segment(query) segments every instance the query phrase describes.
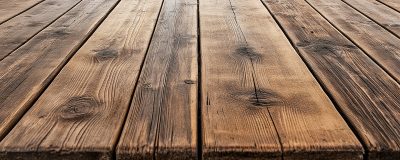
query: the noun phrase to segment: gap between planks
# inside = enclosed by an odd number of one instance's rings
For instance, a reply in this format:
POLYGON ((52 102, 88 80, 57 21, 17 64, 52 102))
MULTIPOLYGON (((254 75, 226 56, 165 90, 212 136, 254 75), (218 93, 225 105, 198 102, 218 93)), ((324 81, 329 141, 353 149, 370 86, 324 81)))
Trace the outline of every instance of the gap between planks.
POLYGON ((62 0, 48 0, 35 6, 4 23, 0 25, 0 62, 19 48, 25 44, 30 40, 48 27, 79 4, 83 0, 73 0, 69 1, 60 5, 56 3, 62 3, 62 0), (47 15, 50 14, 50 16, 47 15))
MULTIPOLYGON (((38 0, 37 2, 32 4, 33 5, 26 4, 29 6, 25 6, 26 8, 22 9, 24 8, 19 8, 20 6, 15 7, 17 8, 13 8, 11 9, 15 9, 20 11, 17 11, 12 14, 8 15, 8 18, 3 15, 1 15, 5 17, 0 17, 0 25, 15 17, 32 8, 33 7, 34 7, 44 1, 46 0, 38 0)), ((0 8, 0 10, 3 9, 3 10, 7 10, 6 12, 10 13, 9 8, 5 9, 6 8, 0 8)), ((2 1, 0 1, 1 4, 3 1, 7 1, 8 0, 4 0, 2 1)), ((15 2, 13 1, 8 1, 10 3, 15 2)), ((3 11, 0 11, 0 15, 1 13, 3 11)))
POLYGON ((273 18, 290 43, 291 45, 302 60, 305 65, 310 72, 316 79, 316 80, 323 90, 326 95, 327 95, 334 105, 336 110, 337 110, 346 123, 355 135, 362 146, 364 154, 363 159, 365 159, 366 160, 368 156, 368 152, 366 148, 367 148, 365 142, 361 139, 359 134, 357 132, 354 125, 351 123, 348 117, 344 112, 339 106, 337 102, 333 97, 333 96, 329 91, 325 85, 323 85, 323 83, 320 78, 317 78, 317 75, 310 64, 306 62, 305 58, 304 57, 296 46, 295 44, 289 36, 287 32, 282 26, 279 22, 276 17, 270 10, 263 1, 264 0, 260 0, 265 8, 266 8, 273 18))
MULTIPOLYGON (((302 33, 309 35, 313 38, 325 38, 321 40, 323 40, 327 38, 325 37, 314 37, 312 34, 310 35, 310 32, 314 34, 314 32, 316 32, 315 34, 321 36, 322 33, 328 34, 325 30, 329 30, 329 31, 334 32, 334 30, 330 29, 327 29, 330 27, 329 26, 319 18, 317 17, 320 17, 319 13, 315 11, 317 14, 310 12, 314 12, 314 9, 307 4, 302 4, 306 2, 304 2, 300 0, 294 2, 286 1, 281 1, 263 0, 264 4, 269 5, 267 6, 273 7, 275 13, 272 13, 278 15, 279 15, 279 19, 283 21, 277 20, 277 22, 282 23, 286 26, 285 27, 281 26, 285 32, 291 32, 286 34, 289 39, 293 39, 297 41, 301 41, 295 45, 296 47, 297 48, 302 47, 301 56, 308 56, 308 58, 304 61, 309 62, 315 66, 311 65, 312 70, 314 70, 318 73, 315 77, 319 79, 322 77, 319 76, 322 76, 323 83, 324 85, 328 85, 328 90, 333 93, 332 95, 333 99, 340 100, 338 101, 337 102, 338 106, 343 107, 343 109, 347 109, 348 113, 344 112, 343 113, 352 115, 353 113, 357 113, 369 108, 373 109, 377 109, 382 108, 377 106, 373 107, 365 107, 363 103, 361 106, 357 105, 356 105, 352 107, 358 108, 353 110, 347 107, 349 105, 345 104, 351 102, 351 100, 350 100, 346 97, 341 97, 340 94, 337 94, 337 91, 334 90, 339 89, 340 92, 340 84, 336 89, 329 84, 333 82, 336 83, 335 81, 342 82, 341 79, 336 79, 336 80, 331 82, 326 79, 326 78, 330 76, 324 76, 322 75, 325 75, 320 72, 322 71, 317 68, 319 67, 314 65, 316 64, 314 63, 318 62, 318 56, 316 55, 315 55, 317 59, 314 60, 314 57, 309 57, 311 56, 307 53, 311 51, 311 53, 309 54, 313 55, 311 50, 305 50, 304 46, 303 44, 299 43, 304 40, 310 41, 304 38, 302 33), (305 20, 304 16, 308 16, 314 17, 315 18, 311 20, 313 21, 317 21, 323 24, 324 28, 317 29, 318 27, 317 28, 309 26, 307 26, 312 28, 310 30, 306 27, 300 28, 301 24, 299 25, 300 22, 307 23, 306 26, 310 21, 306 19, 305 20), (288 7, 292 7, 296 6, 297 10, 293 9, 291 12, 287 12, 283 13, 279 11, 283 6, 288 7), (297 21, 296 22, 298 21, 298 23, 293 22, 294 18, 298 18, 296 17, 301 13, 303 13, 300 15, 304 18, 299 17, 297 21), (287 6, 283 5, 285 4, 290 4, 287 6), (311 8, 311 10, 307 8, 307 7, 311 8), (294 26, 289 25, 291 24, 294 25, 294 26), (300 32, 295 32, 295 31, 299 31, 300 32), (317 60, 316 62, 313 61, 317 60), (306 13, 307 15, 304 15, 306 13)), ((369 80, 365 82, 374 84, 372 87, 376 89, 382 90, 377 86, 373 86, 375 85, 377 78, 375 74, 381 74, 382 76, 378 76, 380 77, 378 83, 381 79, 383 81, 378 84, 385 86, 392 86, 387 88, 391 89, 390 90, 387 95, 385 94, 381 96, 385 96, 385 100, 383 100, 383 102, 387 101, 387 105, 389 105, 390 110, 386 111, 385 113, 388 117, 383 120, 389 120, 388 124, 385 124, 383 121, 384 125, 390 125, 392 123, 396 123, 396 120, 393 120, 394 117, 392 117, 391 112, 394 110, 393 105, 395 105, 399 102, 392 96, 396 96, 398 93, 398 86, 395 82, 391 77, 389 79, 386 73, 382 75, 383 73, 377 71, 381 70, 380 66, 379 69, 375 67, 376 63, 371 63, 372 60, 368 57, 362 52, 358 52, 357 50, 352 49, 348 51, 351 56, 352 54, 352 58, 360 59, 361 64, 365 64, 360 67, 364 66, 367 67, 373 67, 369 69, 378 70, 373 72, 375 73, 373 74, 368 74, 362 73, 362 75, 365 75, 372 79, 366 79, 369 80), (366 64, 371 64, 369 65, 366 64)), ((378 129, 374 129, 373 133, 369 131, 367 132, 360 132, 360 127, 355 127, 353 128, 357 128, 357 132, 354 133, 360 134, 361 133, 370 135, 374 143, 375 146, 377 142, 378 139, 380 141, 376 147, 379 149, 374 148, 370 148, 374 151, 374 156, 380 156, 376 154, 380 154, 383 155, 386 153, 381 153, 379 152, 381 148, 385 148, 383 149, 385 150, 386 145, 390 145, 395 148, 394 149, 393 155, 396 155, 396 147, 394 146, 395 142, 386 141, 383 138, 382 142, 380 137, 379 139, 380 134, 381 133, 378 133, 374 134, 379 130, 379 132, 386 132, 387 129, 387 131, 392 134, 389 135, 395 136, 396 135, 391 132, 397 132, 395 128, 385 128, 386 130, 382 131, 378 129), (377 136, 377 139, 373 139, 376 138, 377 136)), ((377 96, 379 97, 381 93, 376 93, 372 92, 375 94, 368 94, 368 97, 371 97, 371 99, 365 99, 364 96, 357 96, 353 98, 364 100, 363 99, 370 104, 374 102, 377 96)), ((341 38, 340 37, 329 33, 330 36, 337 39, 334 41, 339 41, 342 43, 346 42, 345 44, 348 44, 347 43, 345 39, 341 38)), ((365 85, 363 81, 354 81, 360 85, 365 85)), ((369 139, 365 141, 365 134, 363 138, 363 139, 365 143, 370 143, 369 139)), ((357 115, 359 116, 371 116, 367 114, 360 114, 362 115, 357 115)), ((357 68, 361 66, 357 66, 349 65, 353 67, 357 68)), ((353 120, 358 116, 355 117, 353 116, 351 121, 354 122, 353 120)), ((325 65, 321 64, 317 63, 320 67, 325 65)), ((344 61, 343 62, 344 64, 351 63, 344 61)), ((335 51, 334 53, 333 50, 331 54, 338 53, 335 51)), ((338 48, 341 50, 345 51, 347 51, 342 49, 344 48, 338 48)), ((354 72, 350 70, 348 71, 345 72, 354 72)), ((337 44, 333 46, 340 45, 342 44, 337 44)), ((353 97, 353 94, 348 96, 353 97)), ((368 117, 365 119, 369 121, 368 117)), ((357 125, 363 125, 359 123, 358 123, 357 125)), ((344 84, 345 84, 349 82, 344 82, 344 84)), ((332 42, 332 38, 331 40, 327 39, 332 42)), ((320 18, 324 19, 326 21, 323 17, 320 18)), ((388 138, 389 137, 384 137, 384 138, 388 138)), ((328 21, 327 23, 330 25, 328 21)), ((270 7, 265 6, 268 8, 270 7)), ((370 126, 370 124, 367 125, 370 126)), ((312 24, 315 22, 311 23, 312 24)), ((347 93, 342 93, 345 94, 347 93)), ((381 116, 383 115, 378 115, 381 116)))

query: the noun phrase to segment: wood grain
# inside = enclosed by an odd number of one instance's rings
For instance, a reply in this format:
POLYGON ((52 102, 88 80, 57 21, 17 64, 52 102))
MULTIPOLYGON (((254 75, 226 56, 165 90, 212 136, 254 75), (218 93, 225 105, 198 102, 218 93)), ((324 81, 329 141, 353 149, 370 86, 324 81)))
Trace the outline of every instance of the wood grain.
POLYGON ((398 37, 400 37, 400 12, 396 12, 396 11, 390 8, 375 0, 342 0, 346 3, 365 15, 366 16, 390 31, 398 37))
POLYGON ((397 11, 400 12, 400 1, 396 0, 376 0, 378 1, 397 11))
POLYGON ((197 117, 197 74, 198 70, 197 65, 197 0, 165 0, 152 39, 146 58, 133 98, 128 117, 117 148, 117 159, 196 159, 197 117))
MULTIPOLYGON (((395 36, 371 20, 349 6, 345 3, 340 0, 332 0, 328 1, 324 0, 307 0, 310 4, 324 16, 334 26, 341 31, 351 40, 358 46, 362 49, 384 69, 398 82, 400 83, 400 39, 395 36)), ((400 19, 400 13, 399 16, 400 19)))
POLYGON ((61 0, 47 0, 39 4, 27 11, 0 25, 0 61, 26 42, 54 21, 64 14, 70 9, 82 0, 67 0, 69 1, 61 0))
MULTIPOLYGON (((85 44, 67 64, 34 105, 0 144, 0 150, 4 153, 1 158, 11 158, 17 156, 23 159, 46 159, 50 157, 58 159, 113 159, 114 149, 117 143, 129 105, 142 61, 146 52, 162 1, 156 0, 122 0, 85 44)), ((117 1, 103 0, 89 0, 90 7, 101 6, 106 7, 99 13, 107 13, 105 9, 110 7, 117 1)), ((89 11, 91 8, 84 9, 89 11)))
POLYGON ((10 19, 23 12, 40 3, 44 1, 45 0, 0 0, 0 24, 1 24, 10 19))
POLYGON ((331 95, 338 105, 340 109, 363 142, 367 149, 368 153, 368 158, 377 159, 398 159, 400 154, 400 122, 400 86, 395 80, 390 77, 364 53, 342 35, 309 5, 304 0, 263 0, 268 8, 273 14, 307 63, 321 83, 331 95))
POLYGON ((89 0, 85 0, 35 37, 25 45, 17 50, 12 54, 0 62, 0 93, 0 138, 1 140, 43 91, 65 64, 68 59, 69 59, 91 34, 101 21, 106 16, 108 11, 116 4, 117 0, 111 1, 99 0, 93 1, 89 0))
POLYGON ((239 0, 201 0, 200 5, 200 20, 202 69, 201 104, 203 131, 203 155, 205 159, 281 159, 282 154, 285 159, 305 159, 309 158, 340 159, 360 159, 362 155, 362 149, 361 145, 346 124, 290 44, 283 33, 260 1, 256 0, 243 1, 239 0))

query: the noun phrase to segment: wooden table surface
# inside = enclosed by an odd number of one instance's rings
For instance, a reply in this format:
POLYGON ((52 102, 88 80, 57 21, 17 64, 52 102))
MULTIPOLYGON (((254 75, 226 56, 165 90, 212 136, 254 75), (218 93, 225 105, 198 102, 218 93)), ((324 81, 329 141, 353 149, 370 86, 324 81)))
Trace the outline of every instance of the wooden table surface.
POLYGON ((394 0, 51 0, 0 0, 0 160, 21 159, 27 160, 46 159, 391 159, 400 160, 400 0, 394 0))

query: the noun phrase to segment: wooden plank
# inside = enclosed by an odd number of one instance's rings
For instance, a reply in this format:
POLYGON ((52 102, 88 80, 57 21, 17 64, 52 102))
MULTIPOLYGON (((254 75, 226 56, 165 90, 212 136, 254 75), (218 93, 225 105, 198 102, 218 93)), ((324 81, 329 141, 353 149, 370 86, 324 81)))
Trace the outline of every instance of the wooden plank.
POLYGON ((117 159, 196 159, 197 117, 197 74, 198 70, 197 65, 197 0, 169 0, 164 2, 152 39, 140 77, 133 98, 128 117, 117 148, 117 159))
MULTIPOLYGON (((345 35, 362 49, 384 69, 398 82, 400 82, 400 39, 395 36, 371 20, 349 6, 345 3, 340 0, 332 0, 328 1, 324 0, 308 0, 308 2, 326 18, 334 26, 341 31, 345 35)), ((400 19, 400 12, 399 17, 400 19)))
MULTIPOLYGON (((3 153, 1 158, 10 159, 14 157, 21 157, 21 159, 113 159, 113 151, 123 126, 124 120, 128 111, 130 101, 143 58, 147 49, 162 1, 158 0, 122 0, 113 11, 85 44, 68 63, 58 75, 38 100, 0 144, 0 149, 3 153)), ((87 0, 87 8, 81 8, 87 11, 96 6, 105 8, 97 8, 98 12, 91 15, 106 14, 110 5, 114 5, 116 1, 104 0, 87 0)), ((79 24, 85 22, 75 18, 79 24)))
POLYGON ((397 11, 400 12, 400 1, 396 0, 376 0, 378 1, 397 11))
POLYGON ((396 11, 390 8, 375 0, 345 0, 343 1, 354 8, 358 11, 362 13, 366 16, 382 26, 394 34, 398 37, 400 37, 400 12, 396 12, 396 11))
POLYGON ((43 91, 68 60, 92 33, 105 17, 110 9, 116 4, 116 0, 108 2, 100 0, 93 1, 89 0, 85 0, 35 37, 25 45, 17 50, 12 54, 0 62, 0 93, 0 139, 2 139, 13 126, 43 91))
POLYGON ((44 1, 45 0, 0 0, 0 24, 1 24, 6 21, 27 10, 36 5, 44 1))
POLYGON ((82 0, 67 0, 69 1, 61 0, 47 0, 44 2, 39 4, 27 11, 0 25, 0 61, 26 42, 57 19, 81 1, 82 0))
POLYGON ((362 146, 339 114, 307 68, 261 2, 257 0, 242 1, 238 0, 201 0, 200 5, 200 27, 202 67, 201 105, 202 109, 203 155, 205 159, 236 159, 240 158, 255 159, 281 159, 282 154, 285 159, 307 159, 311 158, 338 159, 360 159, 362 155, 362 146))
POLYGON ((363 142, 367 149, 369 158, 391 158, 398 159, 400 151, 400 107, 400 87, 398 83, 384 72, 383 70, 359 49, 341 34, 310 6, 304 0, 264 0, 265 4, 273 14, 298 50, 300 54, 305 60, 321 83, 331 95, 338 105, 337 105, 348 120, 363 142))

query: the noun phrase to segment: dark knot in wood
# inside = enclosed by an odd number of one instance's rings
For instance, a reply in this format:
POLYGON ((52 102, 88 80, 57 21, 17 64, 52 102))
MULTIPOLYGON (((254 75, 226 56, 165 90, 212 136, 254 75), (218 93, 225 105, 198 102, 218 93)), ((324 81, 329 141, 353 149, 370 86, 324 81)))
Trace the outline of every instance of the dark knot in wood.
POLYGON ((242 46, 236 49, 235 54, 240 56, 243 57, 249 58, 250 60, 255 61, 259 61, 262 57, 262 55, 256 52, 255 52, 253 48, 246 45, 242 46))
POLYGON ((86 118, 91 117, 97 110, 100 105, 100 104, 94 97, 86 96, 77 96, 79 97, 74 97, 67 101, 61 108, 60 115, 61 119, 68 120, 76 121, 78 120, 82 120, 86 118))
POLYGON ((195 84, 196 82, 192 80, 184 80, 184 83, 187 84, 195 84))
POLYGON ((283 103, 283 99, 280 95, 275 92, 270 90, 266 90, 258 89, 259 90, 255 90, 244 92, 238 92, 232 95, 236 98, 235 99, 242 101, 245 101, 249 103, 254 107, 264 107, 275 106, 279 105, 283 103))
POLYGON ((97 50, 93 50, 96 52, 95 57, 96 61, 99 62, 108 60, 113 59, 118 56, 118 51, 113 49, 106 48, 106 49, 97 50))

